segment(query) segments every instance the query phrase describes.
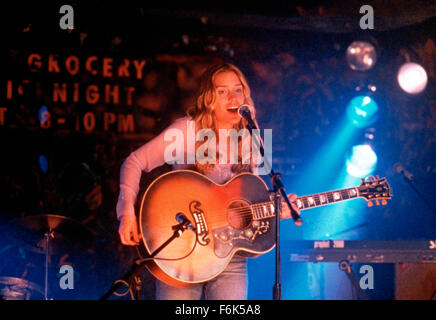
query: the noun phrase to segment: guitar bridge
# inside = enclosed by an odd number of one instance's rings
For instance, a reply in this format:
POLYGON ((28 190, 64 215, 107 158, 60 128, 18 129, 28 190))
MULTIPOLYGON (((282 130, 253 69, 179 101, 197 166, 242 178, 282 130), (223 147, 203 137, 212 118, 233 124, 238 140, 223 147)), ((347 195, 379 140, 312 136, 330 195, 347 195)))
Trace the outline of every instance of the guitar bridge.
POLYGON ((208 229, 204 215, 204 214, 200 207, 201 203, 198 201, 193 200, 195 201, 190 202, 189 209, 194 218, 196 225, 196 230, 198 241, 200 245, 205 246, 209 244, 210 243, 210 239, 208 237, 209 232, 208 229))

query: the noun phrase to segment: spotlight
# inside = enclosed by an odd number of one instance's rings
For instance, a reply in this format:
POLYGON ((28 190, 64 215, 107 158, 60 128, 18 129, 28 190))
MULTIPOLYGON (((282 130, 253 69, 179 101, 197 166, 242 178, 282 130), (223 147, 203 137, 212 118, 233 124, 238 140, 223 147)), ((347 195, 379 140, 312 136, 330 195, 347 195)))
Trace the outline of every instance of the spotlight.
POLYGON ((346 160, 346 169, 348 174, 354 177, 363 178, 370 174, 375 170, 377 162, 377 156, 369 144, 363 144, 361 145, 357 145, 352 148, 351 154, 346 160))
POLYGON ((364 41, 353 41, 348 47, 346 53, 346 59, 349 66, 352 70, 365 71, 369 70, 375 65, 376 61, 376 52, 374 47, 371 43, 364 41))
POLYGON ((366 127, 374 123, 377 119, 378 106, 374 99, 369 96, 357 96, 352 99, 349 103, 347 107, 347 115, 350 120, 355 127, 361 128, 366 127))
POLYGON ((417 94, 423 91, 427 84, 428 79, 427 74, 424 68, 420 65, 416 63, 411 62, 407 62, 401 66, 398 72, 397 76, 397 80, 401 88, 406 92, 410 94, 417 94))
POLYGON ((39 157, 39 165, 41 169, 44 173, 47 173, 48 169, 48 161, 45 155, 41 154, 39 157))
POLYGON ((42 127, 43 126, 47 123, 48 112, 48 109, 44 104, 38 111, 38 118, 42 127))

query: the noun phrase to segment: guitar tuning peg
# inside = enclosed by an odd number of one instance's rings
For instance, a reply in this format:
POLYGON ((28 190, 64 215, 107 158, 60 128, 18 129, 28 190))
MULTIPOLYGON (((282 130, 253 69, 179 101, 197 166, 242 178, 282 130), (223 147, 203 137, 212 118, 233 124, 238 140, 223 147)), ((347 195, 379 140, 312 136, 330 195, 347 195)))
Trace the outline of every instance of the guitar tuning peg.
POLYGON ((379 206, 380 204, 378 200, 379 199, 375 199, 376 205, 379 206))
POLYGON ((372 207, 373 205, 372 201, 368 201, 368 207, 372 207))
POLYGON ((386 205, 387 203, 386 199, 382 199, 382 205, 386 205))

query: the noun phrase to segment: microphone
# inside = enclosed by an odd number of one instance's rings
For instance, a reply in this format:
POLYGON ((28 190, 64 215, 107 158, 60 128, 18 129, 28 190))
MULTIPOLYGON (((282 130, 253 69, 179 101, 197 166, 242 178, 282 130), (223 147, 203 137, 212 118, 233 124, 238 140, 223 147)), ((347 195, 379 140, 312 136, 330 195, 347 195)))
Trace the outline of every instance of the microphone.
POLYGON ((412 181, 413 179, 413 174, 406 170, 400 163, 396 163, 394 166, 395 173, 396 172, 402 174, 407 180, 412 181))
POLYGON ((238 114, 248 122, 248 126, 253 130, 254 129, 258 129, 258 127, 253 120, 251 113, 250 107, 246 104, 242 104, 238 109, 238 114))
POLYGON ((248 105, 246 104, 242 104, 238 109, 238 113, 241 117, 246 118, 252 119, 251 118, 251 111, 248 105))
POLYGON ((186 217, 186 215, 180 212, 176 214, 176 218, 177 222, 178 222, 184 226, 186 226, 190 229, 194 231, 196 231, 195 230, 192 225, 190 220, 186 217))

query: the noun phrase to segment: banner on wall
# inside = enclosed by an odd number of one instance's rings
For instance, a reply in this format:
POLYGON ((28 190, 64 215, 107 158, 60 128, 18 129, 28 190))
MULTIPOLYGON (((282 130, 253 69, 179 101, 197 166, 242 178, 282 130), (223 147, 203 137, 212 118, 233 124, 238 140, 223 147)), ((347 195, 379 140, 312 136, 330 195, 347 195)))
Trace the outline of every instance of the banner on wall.
POLYGON ((0 85, 0 127, 7 128, 42 129, 65 129, 83 132, 108 131, 123 133, 135 133, 134 107, 136 95, 141 91, 145 70, 149 63, 149 59, 141 58, 118 57, 91 55, 29 52, 24 54, 11 54, 10 60, 6 62, 7 72, 2 77, 0 85))

